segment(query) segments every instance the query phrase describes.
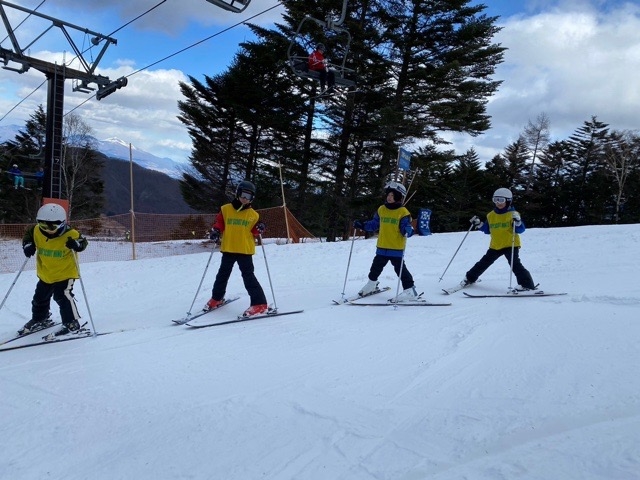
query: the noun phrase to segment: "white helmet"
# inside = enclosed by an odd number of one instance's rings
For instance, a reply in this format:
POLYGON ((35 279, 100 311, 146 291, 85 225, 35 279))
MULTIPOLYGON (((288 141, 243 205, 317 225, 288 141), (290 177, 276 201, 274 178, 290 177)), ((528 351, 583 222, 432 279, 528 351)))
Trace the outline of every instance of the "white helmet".
POLYGON ((37 221, 50 222, 59 222, 66 221, 66 213, 65 209, 61 206, 53 203, 49 203, 44 205, 38 210, 36 218, 37 221))
POLYGON ((36 219, 41 229, 50 233, 62 230, 66 224, 66 211, 61 205, 50 203, 42 206, 37 213, 36 219))
POLYGON ((394 181, 390 181, 385 185, 384 189, 385 193, 389 194, 389 191, 394 191, 399 193, 402 197, 403 198, 406 196, 407 192, 406 187, 402 184, 398 182, 394 181))
POLYGON ((505 188, 499 188, 494 192, 493 197, 504 197, 507 201, 511 201, 513 197, 512 193, 509 189, 505 188))

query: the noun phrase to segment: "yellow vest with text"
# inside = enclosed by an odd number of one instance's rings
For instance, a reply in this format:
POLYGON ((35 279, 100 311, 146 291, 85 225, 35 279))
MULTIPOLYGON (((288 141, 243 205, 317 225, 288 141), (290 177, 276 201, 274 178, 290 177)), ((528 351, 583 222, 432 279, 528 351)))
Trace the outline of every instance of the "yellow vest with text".
MULTIPOLYGON (((506 248, 511 248, 512 245, 514 232, 513 227, 513 211, 508 211, 504 213, 497 213, 493 210, 487 214, 487 220, 489 225, 490 237, 491 238, 489 247, 490 249, 499 250, 506 248)), ((515 247, 519 247, 521 246, 519 234, 515 234, 515 247)))
POLYGON ((224 229, 221 244, 221 252, 230 253, 246 254, 251 255, 255 254, 255 241, 252 229, 259 220, 259 215, 253 208, 237 211, 231 203, 222 206, 221 211, 224 221, 224 229))
POLYGON ((71 279, 78 279, 79 275, 75 258, 73 257, 74 252, 65 246, 69 237, 76 239, 80 237, 80 233, 76 229, 71 229, 65 232, 60 236, 53 238, 49 238, 42 233, 39 227, 36 226, 33 230, 33 235, 34 243, 37 249, 36 256, 36 272, 39 279, 46 283, 50 284, 71 279))
POLYGON ((403 207, 395 209, 389 209, 385 204, 379 207, 377 212, 380 220, 379 234, 377 243, 377 247, 383 249, 404 250, 406 243, 406 238, 400 233, 400 220, 406 216, 410 217, 410 213, 407 208, 403 207))

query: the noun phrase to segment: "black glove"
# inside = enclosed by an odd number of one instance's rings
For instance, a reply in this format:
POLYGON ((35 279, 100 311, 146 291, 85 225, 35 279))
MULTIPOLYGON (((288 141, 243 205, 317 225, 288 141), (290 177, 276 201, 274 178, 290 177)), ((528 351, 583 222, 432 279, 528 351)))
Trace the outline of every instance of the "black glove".
POLYGON ((258 234, 262 235, 266 230, 266 225, 262 222, 258 222, 255 226, 255 228, 258 234))
POLYGON ((364 222, 359 220, 357 220, 353 222, 353 226, 355 229, 364 230, 365 226, 364 227, 364 222))
POLYGON ((209 233, 209 239, 215 242, 219 241, 221 233, 219 229, 215 228, 212 228, 209 233))
POLYGON ((71 237, 68 237, 65 246, 71 250, 78 252, 82 250, 83 249, 81 243, 71 237))
POLYGON ((24 255, 28 258, 34 255, 36 251, 36 247, 34 243, 30 242, 23 245, 23 249, 24 255))

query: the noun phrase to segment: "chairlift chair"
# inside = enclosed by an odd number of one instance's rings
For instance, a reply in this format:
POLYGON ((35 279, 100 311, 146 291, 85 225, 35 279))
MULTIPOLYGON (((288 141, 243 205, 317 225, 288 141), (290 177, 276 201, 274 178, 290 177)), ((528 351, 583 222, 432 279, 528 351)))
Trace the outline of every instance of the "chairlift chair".
POLYGON ((309 70, 308 65, 308 55, 296 55, 294 49, 298 51, 302 50, 307 51, 305 38, 301 32, 304 31, 303 27, 308 21, 316 24, 324 30, 330 30, 346 38, 344 49, 344 54, 341 62, 337 64, 333 63, 328 66, 333 69, 335 76, 335 85, 339 87, 350 88, 357 84, 354 80, 347 78, 348 75, 353 76, 355 71, 346 67, 346 62, 348 55, 351 42, 351 36, 348 31, 340 26, 345 21, 347 0, 344 0, 342 14, 339 20, 334 20, 330 13, 324 22, 308 15, 303 18, 290 42, 287 52, 288 63, 294 74, 302 78, 318 81, 320 76, 319 72, 309 70))
POLYGON ((224 9, 235 13, 239 13, 246 9, 250 5, 251 0, 207 0, 208 2, 220 7, 224 9))

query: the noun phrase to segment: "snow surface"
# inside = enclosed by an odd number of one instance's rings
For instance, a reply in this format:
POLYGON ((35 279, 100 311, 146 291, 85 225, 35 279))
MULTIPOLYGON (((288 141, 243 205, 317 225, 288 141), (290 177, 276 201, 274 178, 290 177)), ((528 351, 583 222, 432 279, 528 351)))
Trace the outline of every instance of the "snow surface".
MULTIPOLYGON (((195 330, 170 323, 189 310, 209 257, 212 261, 193 309, 197 311, 208 298, 219 263, 218 251, 133 261, 85 263, 81 266, 88 305, 97 330, 109 335, 0 353, 0 479, 239 479, 353 480, 640 479, 640 281, 640 225, 528 230, 523 236, 522 261, 545 290, 569 293, 561 297, 473 299, 441 295, 440 288, 454 285, 488 247, 488 235, 470 233, 441 283, 439 279, 466 232, 411 238, 406 251, 407 264, 428 300, 453 302, 451 307, 375 307, 333 306, 330 300, 341 296, 349 262, 346 293, 354 293, 364 284, 375 249, 375 239, 294 245, 269 244, 264 247, 279 310, 306 309, 300 314, 195 330)), ((8 339, 27 319, 36 278, 32 269, 21 275, 0 314, 0 340, 8 339)), ((509 284, 508 264, 501 258, 470 291, 503 292, 509 284)), ((237 267, 229 284, 228 295, 240 294, 243 298, 210 315, 231 319, 249 305, 237 267)), ((262 248, 253 259, 267 296, 272 297, 262 248)), ((389 264, 379 280, 396 291, 396 278, 389 264)), ((75 293, 85 321, 90 317, 79 281, 75 293)), ((7 292, 16 274, 0 274, 0 292, 7 292)))

